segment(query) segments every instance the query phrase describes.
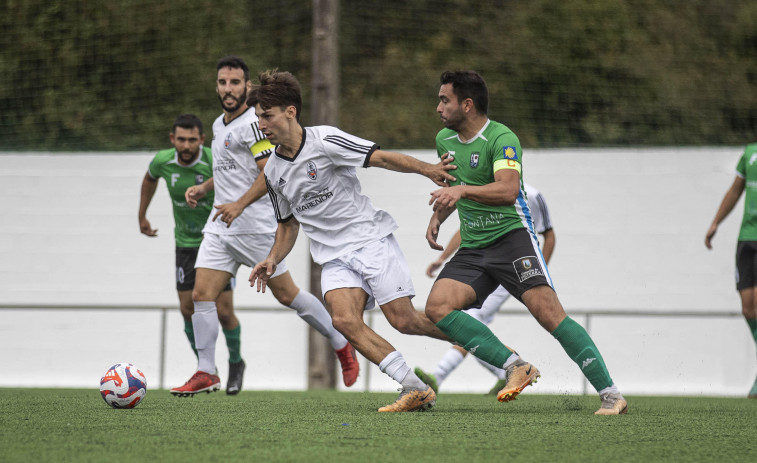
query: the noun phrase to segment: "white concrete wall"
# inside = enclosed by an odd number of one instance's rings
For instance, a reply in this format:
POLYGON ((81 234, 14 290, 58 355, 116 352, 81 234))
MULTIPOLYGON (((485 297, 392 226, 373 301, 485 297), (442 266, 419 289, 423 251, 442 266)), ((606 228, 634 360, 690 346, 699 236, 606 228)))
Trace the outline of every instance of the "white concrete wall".
MULTIPOLYGON (((589 327, 616 381, 626 393, 663 394, 744 395, 757 374, 755 346, 741 317, 733 280, 733 257, 742 204, 722 226, 711 252, 703 246, 703 236, 732 178, 741 147, 664 149, 528 150, 525 154, 525 179, 543 191, 551 210, 558 242, 550 269, 558 294, 567 310, 719 312, 723 317, 593 317, 589 327)), ((0 304, 80 304, 177 306, 173 278, 172 216, 166 188, 161 184, 147 216, 161 233, 155 240, 140 235, 137 220, 140 183, 153 153, 55 154, 0 154, 0 304)), ((139 310, 34 311, 13 309, 0 311, 0 385, 93 387, 110 364, 124 360, 138 364, 150 378, 158 378, 159 312, 139 310)), ((306 326, 292 313, 239 312, 243 327, 243 353, 249 364, 245 387, 256 389, 302 389, 306 387, 306 326)), ((370 168, 359 172, 366 192, 377 206, 389 211, 401 226, 396 234, 409 261, 417 291, 416 307, 422 309, 433 281, 424 276, 425 267, 437 254, 426 245, 424 235, 430 211, 426 199, 435 186, 425 178, 370 168)), ((503 340, 540 368, 544 376, 533 392, 581 392, 584 386, 581 374, 550 335, 542 330, 516 300, 504 306, 521 313, 499 316, 492 327, 503 340)), ((401 350, 410 364, 432 368, 448 346, 436 340, 399 335, 374 310, 375 328, 401 350)), ((194 370, 194 359, 183 335, 177 308, 168 316, 166 387, 183 382, 194 370)), ((471 359, 448 379, 443 391, 486 391, 494 379, 471 359)), ((241 268, 234 300, 239 307, 277 307, 271 295, 260 295, 245 285, 249 269, 241 268)), ((296 282, 305 287, 308 278, 307 241, 302 235, 288 261, 296 282)), ((394 383, 372 366, 361 375, 357 388, 392 391, 394 383)), ((441 239, 447 240, 458 224, 453 218, 443 227, 441 239)), ((225 348, 219 340, 219 370, 225 380, 225 348)), ((433 162, 433 152, 413 151, 413 155, 433 162)))

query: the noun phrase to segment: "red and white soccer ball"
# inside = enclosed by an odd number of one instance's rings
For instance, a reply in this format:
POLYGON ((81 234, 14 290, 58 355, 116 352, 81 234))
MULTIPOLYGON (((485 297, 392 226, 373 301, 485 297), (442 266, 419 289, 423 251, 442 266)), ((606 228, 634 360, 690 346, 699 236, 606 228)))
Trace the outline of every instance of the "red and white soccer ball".
POLYGON ((120 363, 110 367, 100 381, 100 392, 102 397, 107 404, 114 408, 134 408, 142 401, 146 394, 147 387, 145 375, 133 365, 129 363, 120 363))

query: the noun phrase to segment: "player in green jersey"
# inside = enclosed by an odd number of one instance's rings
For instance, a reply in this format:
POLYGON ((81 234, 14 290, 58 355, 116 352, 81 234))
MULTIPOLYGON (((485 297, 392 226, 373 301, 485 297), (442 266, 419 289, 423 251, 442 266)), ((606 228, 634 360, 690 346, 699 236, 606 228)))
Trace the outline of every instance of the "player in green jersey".
MULTIPOLYGON (((158 230, 153 228, 145 215, 154 195, 160 178, 164 179, 171 199, 175 225, 174 232, 176 248, 176 285, 185 332, 193 351, 197 354, 191 316, 194 312, 192 293, 195 281, 195 262, 202 237, 202 230, 212 209, 213 199, 213 192, 198 202, 196 208, 189 207, 183 195, 189 187, 199 184, 212 177, 212 157, 210 148, 202 146, 204 142, 203 125, 199 118, 191 114, 183 114, 176 119, 169 137, 174 148, 159 151, 152 160, 142 182, 140 203, 138 216, 141 233, 149 237, 156 237, 158 230)), ((241 362, 239 321, 233 311, 233 300, 232 285, 228 284, 217 300, 218 308, 218 316, 225 334, 231 362, 241 362)))
POLYGON ((524 361, 496 337, 487 326, 461 310, 479 305, 500 285, 525 305, 540 324, 555 337, 600 395, 602 404, 596 415, 614 415, 627 413, 627 403, 612 380, 598 349, 584 328, 567 316, 556 295, 535 232, 523 185, 522 170, 523 153, 517 136, 507 127, 488 118, 488 90, 482 77, 473 70, 442 73, 437 110, 445 127, 436 137, 437 150, 440 157, 448 153, 454 157, 456 180, 430 194, 434 211, 427 230, 426 238, 433 249, 443 250, 437 239, 440 226, 454 210, 458 210, 461 232, 461 247, 440 273, 431 290, 426 306, 426 314, 441 330, 471 353, 488 363, 507 370, 506 385, 496 396, 501 402, 512 400, 526 387, 536 381, 540 374, 536 367, 524 361))
MULTIPOLYGON (((736 287, 740 296, 743 315, 754 339, 757 344, 757 273, 755 269, 757 265, 757 142, 747 145, 736 167, 736 176, 730 188, 726 193, 718 209, 715 217, 706 234, 705 244, 708 249, 712 249, 712 240, 717 231, 719 224, 725 219, 735 206, 744 191, 746 191, 744 210, 738 241, 736 255, 736 287)), ((748 394, 748 398, 757 398, 757 378, 748 394)))

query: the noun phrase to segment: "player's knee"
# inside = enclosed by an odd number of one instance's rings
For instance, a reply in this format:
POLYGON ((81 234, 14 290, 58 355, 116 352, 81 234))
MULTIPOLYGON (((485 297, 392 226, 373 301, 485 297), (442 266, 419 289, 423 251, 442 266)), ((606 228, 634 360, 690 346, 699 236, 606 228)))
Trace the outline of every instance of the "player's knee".
POLYGON ((417 326, 412 320, 408 320, 404 318, 399 320, 398 320, 394 326, 400 333, 409 335, 420 334, 417 326))
POLYGON ((414 312, 403 313, 399 314, 395 313, 390 316, 386 316, 389 322, 398 332, 405 334, 420 334, 422 330, 420 328, 420 321, 414 312))
POLYGON ((434 323, 438 323, 442 319, 453 310, 441 304, 433 304, 427 303, 425 310, 426 317, 434 323))
POLYGON ((217 314, 219 321, 223 324, 227 324, 232 321, 233 321, 235 317, 233 311, 227 310, 222 310, 222 307, 217 304, 216 306, 217 308, 217 314))
POLYGON ((228 330, 233 329, 240 324, 237 319, 233 313, 229 314, 223 314, 220 312, 218 312, 218 319, 221 326, 224 330, 228 330))
POLYGON ((360 319, 346 315, 336 314, 338 315, 332 315, 332 323, 335 329, 344 335, 349 341, 353 338, 359 330, 360 326, 365 323, 360 319))
POLYGON ((276 298, 278 302, 287 307, 291 307, 292 304, 295 298, 295 295, 293 295, 288 292, 280 291, 274 293, 274 298, 276 298))
POLYGON ((192 292, 192 298, 193 302, 202 302, 213 301, 216 299, 207 291, 203 290, 196 287, 192 292))
POLYGON ((192 314, 194 313, 194 309, 193 306, 189 307, 181 306, 180 309, 181 314, 184 320, 184 321, 189 322, 191 321, 192 314))

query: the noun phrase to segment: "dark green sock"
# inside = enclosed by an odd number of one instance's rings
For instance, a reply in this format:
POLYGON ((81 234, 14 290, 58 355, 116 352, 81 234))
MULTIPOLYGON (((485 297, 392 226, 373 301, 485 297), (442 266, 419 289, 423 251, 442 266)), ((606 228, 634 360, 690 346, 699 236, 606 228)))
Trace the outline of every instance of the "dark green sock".
MULTIPOLYGON (((746 320, 756 344, 757 344, 757 318, 747 318, 746 320)), ((757 381, 756 380, 755 385, 757 385, 757 381)))
POLYGON ((458 343, 473 355, 494 366, 502 367, 512 353, 492 332, 487 326, 464 312, 455 310, 435 324, 442 332, 458 343))
POLYGON ((746 321, 749 327, 755 342, 757 342, 757 318, 747 318, 746 321))
POLYGON ((237 363, 242 360, 241 355, 241 325, 238 325, 236 328, 229 330, 224 329, 223 332, 225 336, 226 342, 229 352, 229 363, 237 363))
POLYGON ((198 353, 195 344, 195 339, 193 329, 193 325, 192 321, 184 321, 184 331, 187 337, 191 347, 196 357, 198 357, 198 353))
POLYGON ((599 351, 593 341, 584 328, 569 317, 566 317, 555 330, 551 333, 558 341, 572 360, 581 368, 582 372, 592 385, 598 392, 612 385, 613 383, 602 357, 599 351))

